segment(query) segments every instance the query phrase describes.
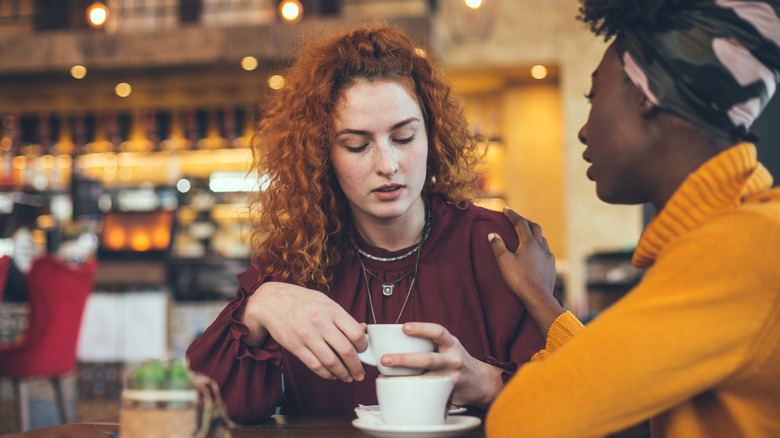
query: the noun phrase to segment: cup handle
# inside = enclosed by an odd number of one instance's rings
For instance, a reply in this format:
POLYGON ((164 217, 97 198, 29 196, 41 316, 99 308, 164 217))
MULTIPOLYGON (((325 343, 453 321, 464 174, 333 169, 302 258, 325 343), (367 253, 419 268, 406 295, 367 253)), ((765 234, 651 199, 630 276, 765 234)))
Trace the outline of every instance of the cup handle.
POLYGON ((377 366, 377 362, 374 356, 371 348, 371 344, 368 333, 365 334, 367 345, 365 350, 361 352, 358 352, 358 356, 361 361, 366 364, 374 366, 377 366))

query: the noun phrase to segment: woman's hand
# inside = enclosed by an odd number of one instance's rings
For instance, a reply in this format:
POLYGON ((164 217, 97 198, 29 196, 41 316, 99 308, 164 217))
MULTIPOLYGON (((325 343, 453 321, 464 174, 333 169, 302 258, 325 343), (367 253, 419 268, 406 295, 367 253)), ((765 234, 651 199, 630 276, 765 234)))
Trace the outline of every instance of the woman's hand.
POLYGON ((338 378, 346 382, 363 380, 365 374, 360 360, 357 355, 357 351, 363 351, 367 345, 363 326, 359 323, 343 308, 321 292, 290 284, 278 282, 269 282, 261 285, 247 300, 241 316, 242 322, 249 327, 250 333, 244 340, 248 345, 259 346, 264 342, 269 333, 276 342, 300 359, 305 365, 318 375, 324 378, 334 380, 338 378))
POLYGON ((454 383, 451 403, 455 405, 468 405, 487 408, 502 389, 503 383, 501 376, 502 370, 496 367, 475 359, 466 351, 458 339, 442 326, 434 323, 408 322, 403 325, 403 332, 409 335, 433 340, 436 345, 436 351, 431 353, 385 354, 380 359, 382 364, 386 366, 400 366, 414 368, 421 368, 429 371, 430 375, 452 376, 454 383))
POLYGON ((556 277, 555 259, 552 253, 539 225, 522 217, 505 206, 504 213, 511 221, 518 235, 519 243, 517 250, 513 253, 508 250, 499 235, 492 232, 488 237, 490 247, 495 257, 503 279, 509 288, 521 299, 542 333, 546 337, 550 327, 558 316, 564 311, 553 295, 556 277))

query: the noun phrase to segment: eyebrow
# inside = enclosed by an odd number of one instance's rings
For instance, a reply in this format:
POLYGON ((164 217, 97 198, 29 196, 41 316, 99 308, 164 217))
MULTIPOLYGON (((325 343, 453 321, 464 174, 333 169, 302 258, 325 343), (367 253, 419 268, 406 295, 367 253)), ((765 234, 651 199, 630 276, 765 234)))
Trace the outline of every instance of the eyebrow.
MULTIPOLYGON (((415 117, 410 117, 410 118, 400 121, 391 126, 390 131, 394 131, 399 128, 415 121, 420 122, 419 118, 415 117)), ((336 132, 336 136, 347 134, 370 135, 370 132, 365 130, 345 129, 340 131, 336 132)))

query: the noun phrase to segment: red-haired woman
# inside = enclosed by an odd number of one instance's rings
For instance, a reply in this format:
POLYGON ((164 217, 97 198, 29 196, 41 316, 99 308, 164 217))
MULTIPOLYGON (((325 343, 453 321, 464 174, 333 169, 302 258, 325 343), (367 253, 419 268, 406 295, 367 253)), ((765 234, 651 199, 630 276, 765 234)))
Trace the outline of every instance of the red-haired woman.
POLYGON ((473 205, 480 138, 469 132, 462 108, 433 58, 400 31, 382 27, 365 27, 306 46, 288 73, 274 105, 261 123, 253 145, 253 168, 269 182, 267 190, 258 192, 250 206, 256 221, 252 237, 255 260, 241 277, 238 295, 187 352, 192 367, 218 381, 232 419, 242 422, 264 421, 280 406, 283 413, 321 415, 353 415, 358 404, 375 404, 376 368, 364 368, 356 355, 366 347, 363 323, 403 323, 406 334, 432 339, 437 347, 432 354, 384 355, 383 365, 420 367, 433 374, 454 376, 453 403, 484 412, 515 370, 543 346, 542 336, 518 300, 502 281, 485 236, 493 229, 505 234, 511 248, 517 241, 510 223, 503 215, 473 205))

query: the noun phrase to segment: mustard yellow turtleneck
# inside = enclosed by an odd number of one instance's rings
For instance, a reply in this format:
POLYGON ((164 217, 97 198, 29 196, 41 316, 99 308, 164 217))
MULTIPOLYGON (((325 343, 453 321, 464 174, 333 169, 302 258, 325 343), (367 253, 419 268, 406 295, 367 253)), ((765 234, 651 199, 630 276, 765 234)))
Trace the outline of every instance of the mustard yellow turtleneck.
POLYGON ((600 437, 650 418, 653 437, 780 437, 780 189, 771 189, 772 177, 756 159, 756 148, 745 142, 720 153, 689 176, 661 211, 654 216, 640 239, 634 255, 634 264, 648 269, 639 285, 584 328, 570 312, 560 316, 549 332, 546 349, 536 355, 534 361, 522 367, 491 407, 486 420, 487 437, 600 437))

